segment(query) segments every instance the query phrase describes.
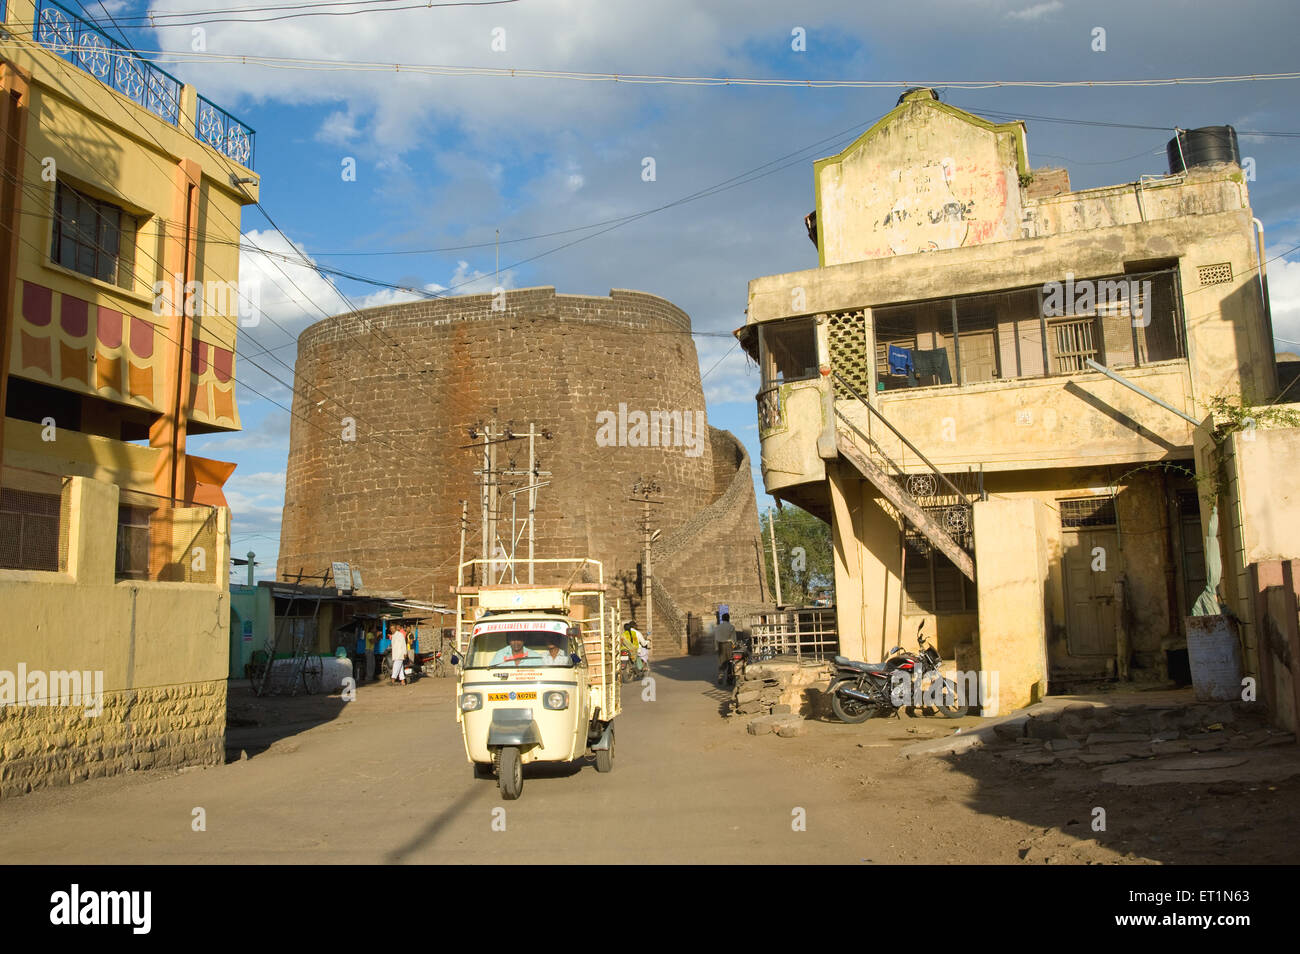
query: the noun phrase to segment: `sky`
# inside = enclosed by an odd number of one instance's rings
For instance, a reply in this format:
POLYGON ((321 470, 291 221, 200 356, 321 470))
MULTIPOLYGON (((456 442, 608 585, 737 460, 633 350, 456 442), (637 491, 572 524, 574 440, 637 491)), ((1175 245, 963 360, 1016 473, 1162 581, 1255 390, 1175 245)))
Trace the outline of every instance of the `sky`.
POLYGON ((331 313, 417 297, 384 284, 449 294, 549 285, 566 294, 606 294, 614 287, 662 295, 692 316, 710 423, 734 432, 749 447, 761 508, 770 503, 757 470, 756 371, 729 333, 743 324, 749 280, 817 265, 802 219, 813 207, 813 160, 837 153, 895 104, 903 86, 934 85, 945 102, 998 120, 1026 118, 1031 166, 1067 166, 1074 189, 1121 183, 1167 171, 1164 148, 1175 126, 1236 125, 1243 155, 1253 159, 1252 207, 1265 226, 1277 349, 1300 352, 1300 120, 1295 79, 1207 84, 1046 87, 1004 85, 1024 81, 1148 80, 1272 73, 1294 70, 1300 11, 1292 1, 1249 3, 986 0, 915 0, 899 5, 846 0, 800 5, 762 0, 512 0, 445 5, 397 0, 319 6, 320 0, 156 0, 152 27, 134 0, 83 0, 83 9, 115 37, 118 29, 170 71, 257 131, 254 165, 268 218, 254 206, 244 209, 241 283, 258 282, 265 321, 241 330, 236 371, 243 432, 190 438, 190 452, 239 463, 224 489, 233 512, 233 555, 256 551, 260 579, 274 576, 287 455, 296 335, 331 313), (508 75, 510 69, 670 76, 882 81, 884 88, 610 82, 508 75), (230 62, 241 55, 312 60, 316 70, 230 62), (476 67, 506 72, 431 74, 410 66, 476 67), (318 273, 312 265, 342 269, 380 284, 318 273), (988 81, 989 89, 957 88, 968 81, 988 81))

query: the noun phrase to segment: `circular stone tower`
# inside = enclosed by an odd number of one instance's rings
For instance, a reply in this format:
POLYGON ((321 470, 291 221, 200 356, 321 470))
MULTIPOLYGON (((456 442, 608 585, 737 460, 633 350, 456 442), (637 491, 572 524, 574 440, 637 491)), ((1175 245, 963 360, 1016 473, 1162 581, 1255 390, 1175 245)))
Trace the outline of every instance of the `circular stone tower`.
POLYGON ((642 557, 641 506, 629 499, 637 478, 652 477, 660 490, 650 523, 661 532, 654 547, 656 653, 684 648, 686 614, 709 615, 717 601, 741 606, 762 601, 762 553, 749 460, 733 435, 706 426, 704 398, 689 316, 664 299, 636 291, 613 290, 608 297, 560 295, 548 287, 378 307, 325 319, 300 336, 278 573, 322 572, 334 561, 347 561, 361 571, 366 590, 399 591, 407 597, 449 603, 459 554, 462 501, 467 502, 466 559, 483 556, 484 432, 514 437, 489 443, 491 556, 514 549, 519 559, 527 556, 528 493, 507 494, 532 482, 550 481, 537 491, 534 556, 599 558, 627 607, 642 615, 635 593, 635 567, 642 557), (533 427, 538 477, 529 476, 529 426, 533 427))

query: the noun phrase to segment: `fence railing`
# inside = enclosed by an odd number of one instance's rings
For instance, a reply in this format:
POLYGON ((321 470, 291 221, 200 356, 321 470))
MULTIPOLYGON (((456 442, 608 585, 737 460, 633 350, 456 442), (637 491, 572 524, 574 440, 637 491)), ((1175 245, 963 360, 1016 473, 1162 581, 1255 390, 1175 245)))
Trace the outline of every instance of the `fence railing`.
POLYGON ((181 82, 134 51, 113 40, 103 32, 54 0, 38 0, 35 30, 36 40, 73 64, 172 124, 179 124, 181 82))
MULTIPOLYGON (((180 126, 182 82, 134 50, 114 40, 103 31, 55 0, 37 0, 34 36, 37 42, 171 124, 180 126)), ((253 166, 255 130, 200 95, 197 99, 194 136, 249 169, 253 166)), ((0 18, 3 18, 3 0, 0 0, 0 18)))
POLYGON ((839 653, 836 611, 834 607, 806 607, 781 610, 764 611, 750 615, 748 622, 751 638, 751 659, 756 660, 788 655, 798 658, 824 659, 833 657, 839 653))
POLYGON ((197 96, 197 102, 195 135, 200 140, 247 168, 252 168, 254 155, 255 131, 250 127, 202 96, 197 96))

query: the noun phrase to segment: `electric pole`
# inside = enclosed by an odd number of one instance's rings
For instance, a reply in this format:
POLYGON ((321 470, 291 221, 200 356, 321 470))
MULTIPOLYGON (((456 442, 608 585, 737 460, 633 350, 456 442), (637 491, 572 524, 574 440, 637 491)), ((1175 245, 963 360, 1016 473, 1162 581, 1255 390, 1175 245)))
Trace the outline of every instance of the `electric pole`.
POLYGON ((777 557, 777 551, 774 530, 774 516, 773 511, 769 508, 768 520, 771 544, 771 548, 776 595, 776 603, 778 607, 782 605, 782 600, 779 570, 779 563, 777 557))
POLYGON ((663 500, 654 500, 653 497, 661 493, 661 489, 654 478, 640 477, 633 486, 632 491, 635 496, 627 499, 642 504, 642 513, 641 528, 643 535, 644 556, 643 561, 643 591, 646 609, 645 634, 648 640, 653 638, 653 577, 651 547, 653 541, 659 534, 659 530, 653 530, 651 526, 651 506, 664 504, 663 500))

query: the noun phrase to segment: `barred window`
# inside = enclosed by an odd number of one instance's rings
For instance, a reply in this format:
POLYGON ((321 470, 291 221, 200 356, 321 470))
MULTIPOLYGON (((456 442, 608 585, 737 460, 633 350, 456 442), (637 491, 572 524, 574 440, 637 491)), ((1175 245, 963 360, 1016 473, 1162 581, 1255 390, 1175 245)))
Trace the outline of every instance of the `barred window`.
POLYGON ((133 216, 118 206, 86 196, 63 181, 59 181, 56 186, 51 257, 54 263, 96 279, 130 289, 134 288, 134 263, 137 225, 133 216))

